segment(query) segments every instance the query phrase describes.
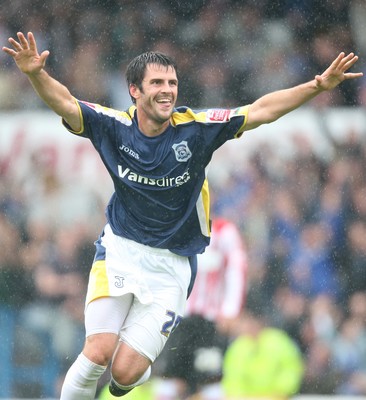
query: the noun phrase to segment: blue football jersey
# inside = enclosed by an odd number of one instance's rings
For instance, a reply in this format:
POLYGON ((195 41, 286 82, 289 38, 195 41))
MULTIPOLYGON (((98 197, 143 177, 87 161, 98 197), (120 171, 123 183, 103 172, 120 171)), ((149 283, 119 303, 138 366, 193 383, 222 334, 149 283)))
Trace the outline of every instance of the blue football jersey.
POLYGON ((139 130, 138 126, 135 106, 131 106, 128 111, 119 111, 94 104, 78 101, 82 118, 82 127, 80 132, 74 132, 64 123, 69 131, 80 136, 90 139, 112 178, 115 190, 106 209, 107 220, 115 234, 152 247, 164 248, 183 256, 191 256, 202 252, 209 243, 210 233, 209 190, 207 179, 207 168, 215 150, 228 140, 238 137, 243 133, 248 111, 248 106, 231 109, 211 109, 195 111, 186 107, 178 107, 173 112, 170 125, 163 133, 155 137, 148 137, 139 130))

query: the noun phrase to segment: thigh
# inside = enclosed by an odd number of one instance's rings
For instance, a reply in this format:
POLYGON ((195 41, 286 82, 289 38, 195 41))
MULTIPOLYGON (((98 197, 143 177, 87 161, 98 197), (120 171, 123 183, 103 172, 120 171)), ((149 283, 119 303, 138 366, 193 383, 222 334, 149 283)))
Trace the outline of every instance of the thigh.
POLYGON ((119 334, 122 325, 125 320, 131 306, 133 297, 131 293, 120 297, 105 297, 96 299, 87 305, 85 313, 85 318, 86 340, 83 352, 86 357, 98 365, 107 365, 111 359, 115 351, 118 342, 119 334))
POLYGON ((118 335, 133 303, 133 294, 127 294, 119 297, 104 297, 96 299, 87 305, 85 312, 85 323, 86 337, 96 334, 103 333, 112 333, 118 335))
POLYGON ((164 295, 160 293, 158 301, 148 304, 142 304, 136 297, 122 328, 120 336, 122 341, 126 343, 138 352, 146 357, 153 363, 165 346, 167 340, 171 333, 181 321, 184 310, 186 300, 186 296, 178 284, 174 291, 172 287, 164 295))
POLYGON ((187 293, 191 275, 190 263, 188 258, 178 256, 165 250, 153 249, 133 244, 134 248, 130 250, 130 254, 136 267, 140 270, 139 281, 139 287, 150 295, 143 298, 135 295, 133 304, 122 328, 121 335, 121 340, 153 362, 161 352, 169 336, 179 324, 185 311, 187 293))
POLYGON ((120 335, 121 340, 138 353, 153 362, 160 353, 164 346, 168 337, 180 321, 184 312, 188 289, 191 279, 191 267, 189 258, 179 256, 165 249, 155 249, 124 238, 113 235, 108 225, 99 244, 99 252, 93 267, 89 284, 87 304, 87 314, 90 306, 95 302, 99 302, 98 297, 124 298, 127 294, 133 301, 125 319, 120 318, 113 322, 108 320, 108 316, 104 315, 100 316, 102 324, 97 326, 95 312, 90 312, 92 324, 87 323, 87 333, 109 332, 117 333, 121 327, 120 335))

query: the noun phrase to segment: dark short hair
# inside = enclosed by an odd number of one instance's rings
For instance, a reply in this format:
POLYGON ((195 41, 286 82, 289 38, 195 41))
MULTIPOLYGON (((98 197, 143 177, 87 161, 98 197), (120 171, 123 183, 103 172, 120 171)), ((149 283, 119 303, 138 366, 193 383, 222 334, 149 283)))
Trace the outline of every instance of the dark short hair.
MULTIPOLYGON (((167 67, 172 67, 177 74, 177 66, 175 61, 169 56, 165 54, 158 52, 146 52, 134 58, 128 65, 126 71, 126 77, 128 89, 132 83, 141 90, 142 88, 142 82, 144 78, 146 70, 148 64, 155 64, 167 67)), ((132 101, 135 103, 135 99, 131 96, 132 101)))

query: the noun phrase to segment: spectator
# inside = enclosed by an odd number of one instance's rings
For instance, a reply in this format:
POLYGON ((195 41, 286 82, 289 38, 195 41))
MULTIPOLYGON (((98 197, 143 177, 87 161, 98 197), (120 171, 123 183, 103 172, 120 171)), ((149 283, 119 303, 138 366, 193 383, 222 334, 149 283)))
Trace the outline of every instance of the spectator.
POLYGON ((19 250, 19 246, 22 242, 21 233, 17 227, 9 220, 3 209, 0 212, 0 273, 0 307, 4 306, 13 307, 17 310, 25 306, 33 294, 33 287, 30 279, 30 275, 29 271, 24 270, 19 250))
POLYGON ((357 219, 355 221, 349 224, 347 234, 347 254, 348 258, 347 267, 347 288, 349 294, 360 291, 366 291, 366 278, 365 274, 366 260, 366 224, 365 220, 357 219))
POLYGON ((276 327, 285 331, 297 344, 302 352, 306 351, 303 345, 301 331, 306 318, 306 314, 308 302, 304 295, 291 291, 289 287, 285 285, 278 287, 271 300, 274 302, 268 311, 268 318, 272 326, 276 327))
POLYGON ((229 346, 224 358, 223 379, 223 390, 227 399, 234 398, 261 397, 275 399, 289 398, 298 392, 301 384, 304 366, 301 354, 296 344, 284 331, 267 326, 264 317, 247 312, 242 317, 237 327, 237 337, 229 346))
MULTIPOLYGON (((34 299, 22 310, 22 327, 35 335, 35 341, 37 336, 46 334, 50 335, 54 353, 58 356, 62 372, 66 372, 70 365, 70 356, 79 354, 83 344, 84 334, 83 314, 84 308, 84 292, 86 291, 87 275, 83 270, 92 260, 93 253, 89 254, 89 260, 81 259, 79 251, 83 243, 83 237, 79 237, 79 231, 74 228, 59 228, 54 239, 43 241, 42 249, 33 260, 32 272, 35 289, 34 299)), ((32 242, 36 236, 30 233, 31 239, 28 247, 35 250, 38 245, 32 242)), ((88 257, 84 253, 82 257, 88 257)))
POLYGON ((335 393, 339 384, 340 375, 333 358, 331 344, 325 340, 319 339, 315 339, 306 353, 305 369, 301 389, 301 393, 306 394, 311 394, 330 395, 335 393))
POLYGON ((349 395, 366 395, 366 386, 364 382, 366 375, 366 327, 364 321, 350 317, 344 320, 336 337, 333 344, 333 357, 339 371, 340 381, 338 384, 337 393, 349 395))
POLYGON ((338 368, 339 381, 336 393, 341 394, 361 396, 366 394, 366 386, 365 384, 366 374, 366 294, 363 290, 353 293, 350 297, 347 305, 346 316, 339 329, 332 344, 332 352, 334 361, 338 368))

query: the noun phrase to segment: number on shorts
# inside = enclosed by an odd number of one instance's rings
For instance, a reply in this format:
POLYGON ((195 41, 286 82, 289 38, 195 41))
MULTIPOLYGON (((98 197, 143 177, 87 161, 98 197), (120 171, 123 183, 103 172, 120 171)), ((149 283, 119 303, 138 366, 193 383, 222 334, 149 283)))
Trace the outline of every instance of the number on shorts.
POLYGON ((164 336, 169 337, 170 333, 172 333, 177 327, 181 321, 182 320, 182 316, 176 314, 175 312, 167 310, 166 315, 170 317, 168 321, 163 324, 161 332, 164 336))

